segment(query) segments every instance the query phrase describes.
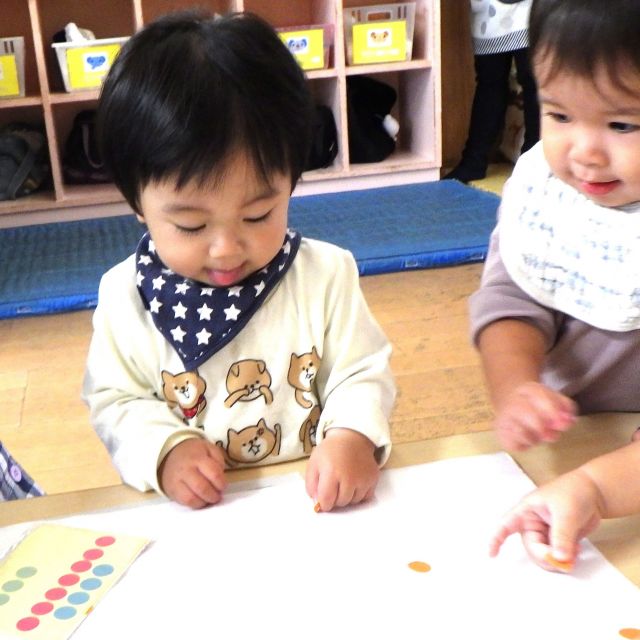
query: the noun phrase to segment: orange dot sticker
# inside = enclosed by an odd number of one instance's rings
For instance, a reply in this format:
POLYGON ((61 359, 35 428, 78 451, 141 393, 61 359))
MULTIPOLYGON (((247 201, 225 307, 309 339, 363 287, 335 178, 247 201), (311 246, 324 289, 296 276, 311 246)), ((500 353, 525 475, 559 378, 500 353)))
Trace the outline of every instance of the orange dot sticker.
POLYGON ((574 565, 572 561, 563 561, 555 558, 551 553, 547 553, 545 557, 545 561, 554 568, 559 570, 567 572, 572 570, 574 565))
POLYGON ((629 639, 640 639, 640 629, 636 628, 624 628, 619 631, 619 635, 624 638, 629 639))
POLYGON ((414 571, 418 572, 423 573, 429 572, 431 570, 431 566, 425 562, 419 561, 413 561, 408 564, 408 567, 414 571))

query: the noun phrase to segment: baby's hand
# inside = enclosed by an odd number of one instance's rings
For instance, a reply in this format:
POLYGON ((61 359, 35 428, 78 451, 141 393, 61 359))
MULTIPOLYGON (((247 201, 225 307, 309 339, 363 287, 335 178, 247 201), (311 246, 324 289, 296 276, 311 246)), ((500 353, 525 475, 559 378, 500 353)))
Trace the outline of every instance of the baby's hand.
POLYGON ((511 511, 505 516, 501 525, 491 542, 489 554, 496 557, 503 542, 513 533, 520 533, 523 543, 528 554, 535 563, 547 570, 567 572, 572 569, 576 559, 579 540, 588 535, 597 527, 602 517, 601 496, 596 486, 586 473, 578 469, 560 477, 528 495, 511 511))
POLYGON ((342 428, 329 429, 323 440, 314 450, 309 460, 306 472, 306 488, 309 495, 319 504, 322 511, 329 511, 335 507, 342 507, 369 499, 373 496, 379 477, 379 468, 374 456, 375 446, 367 437, 353 430, 342 428))
POLYGON ((160 485, 167 496, 176 502, 195 508, 199 508, 219 502, 227 483, 224 474, 225 461, 221 448, 204 439, 198 437, 186 440, 175 446, 166 456, 160 466, 158 473, 160 485))
POLYGON ((552 442, 557 440, 563 432, 569 429, 575 423, 576 405, 571 399, 537 382, 527 382, 518 387, 509 395, 498 409, 494 423, 498 438, 502 446, 508 450, 521 451, 541 442, 552 442))

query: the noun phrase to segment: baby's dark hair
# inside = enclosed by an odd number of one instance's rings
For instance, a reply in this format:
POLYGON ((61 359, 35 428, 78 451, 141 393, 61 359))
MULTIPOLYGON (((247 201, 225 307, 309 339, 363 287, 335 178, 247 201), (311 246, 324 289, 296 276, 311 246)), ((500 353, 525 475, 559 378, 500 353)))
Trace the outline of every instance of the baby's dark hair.
POLYGON ((548 59, 551 64, 548 73, 553 77, 560 69, 582 77, 593 78, 595 68, 602 66, 611 80, 621 88, 629 91, 633 89, 624 82, 621 73, 626 69, 640 73, 640 0, 533 0, 529 24, 529 46, 533 61, 548 59))
POLYGON ((200 185, 223 179, 227 161, 237 152, 246 153, 258 174, 268 182, 274 173, 290 174, 292 190, 304 169, 310 143, 312 115, 312 102, 303 72, 271 26, 256 16, 249 14, 232 14, 217 19, 200 12, 189 11, 171 14, 155 20, 132 37, 123 47, 104 82, 98 108, 98 129, 104 161, 116 184, 134 210, 139 213, 140 192, 151 182, 175 179, 179 188, 195 179, 200 185))

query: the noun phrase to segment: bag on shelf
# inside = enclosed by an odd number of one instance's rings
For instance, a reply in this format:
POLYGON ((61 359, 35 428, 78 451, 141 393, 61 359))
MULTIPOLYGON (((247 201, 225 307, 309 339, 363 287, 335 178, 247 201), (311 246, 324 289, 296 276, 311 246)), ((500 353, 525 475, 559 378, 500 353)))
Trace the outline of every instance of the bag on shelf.
POLYGON ((37 126, 24 123, 12 123, 7 125, 0 130, 0 200, 11 200, 28 195, 43 187, 49 176, 50 170, 46 137, 42 128, 37 126))
POLYGON ((312 143, 305 170, 313 170, 330 166, 336 157, 338 152, 337 130, 333 114, 330 108, 322 105, 317 105, 315 112, 315 118, 313 126, 312 143))
POLYGON ((95 110, 85 110, 78 113, 75 117, 71 131, 65 143, 62 167, 65 182, 72 184, 87 184, 106 183, 112 181, 106 170, 98 147, 95 122, 96 114, 95 110))
POLYGON ((347 111, 350 161, 354 163, 365 163, 380 162, 392 154, 396 147, 395 136, 397 132, 397 122, 391 117, 390 112, 397 98, 397 94, 394 88, 384 83, 367 76, 349 76, 347 80, 347 111))

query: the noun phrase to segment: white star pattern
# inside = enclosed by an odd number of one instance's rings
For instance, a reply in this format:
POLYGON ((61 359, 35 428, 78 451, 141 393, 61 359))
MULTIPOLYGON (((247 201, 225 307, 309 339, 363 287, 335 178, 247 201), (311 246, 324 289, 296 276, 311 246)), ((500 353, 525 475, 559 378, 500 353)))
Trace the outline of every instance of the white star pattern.
POLYGON ((211 314, 213 310, 206 305, 206 303, 205 302, 202 306, 197 309, 197 311, 199 315, 199 319, 202 320, 211 320, 211 314))
POLYGON ((188 289, 190 288, 190 285, 185 281, 183 282, 175 285, 175 293, 178 294, 186 294, 188 289))
POLYGON ((150 239, 148 243, 148 249, 149 251, 154 253, 156 252, 155 243, 150 239))
POLYGON ((209 332, 204 328, 201 331, 195 334, 197 339, 198 339, 198 345, 203 344, 207 344, 208 346, 209 340, 212 334, 209 332))
POLYGON ((154 297, 150 302, 150 309, 152 313, 158 313, 160 309, 163 305, 157 298, 158 297, 154 297))
POLYGON ((183 339, 186 334, 182 329, 180 325, 177 326, 177 327, 169 331, 172 335, 174 340, 181 343, 183 342, 183 339))
POLYGON ((237 318, 240 313, 240 309, 237 309, 232 303, 231 307, 224 309, 226 320, 237 320, 237 318))
POLYGON ((172 308, 174 312, 174 318, 179 318, 186 319, 186 313, 188 309, 180 302, 178 302, 178 304, 172 307, 172 308))
POLYGON ((177 352, 185 367, 197 367, 231 340, 261 305, 267 291, 271 291, 291 262, 297 251, 300 241, 299 234, 288 233, 277 257, 257 273, 250 276, 240 284, 228 287, 215 287, 195 281, 173 271, 161 262, 148 233, 139 246, 136 258, 136 279, 141 296, 155 325, 177 352), (205 303, 203 296, 210 298, 205 303))

